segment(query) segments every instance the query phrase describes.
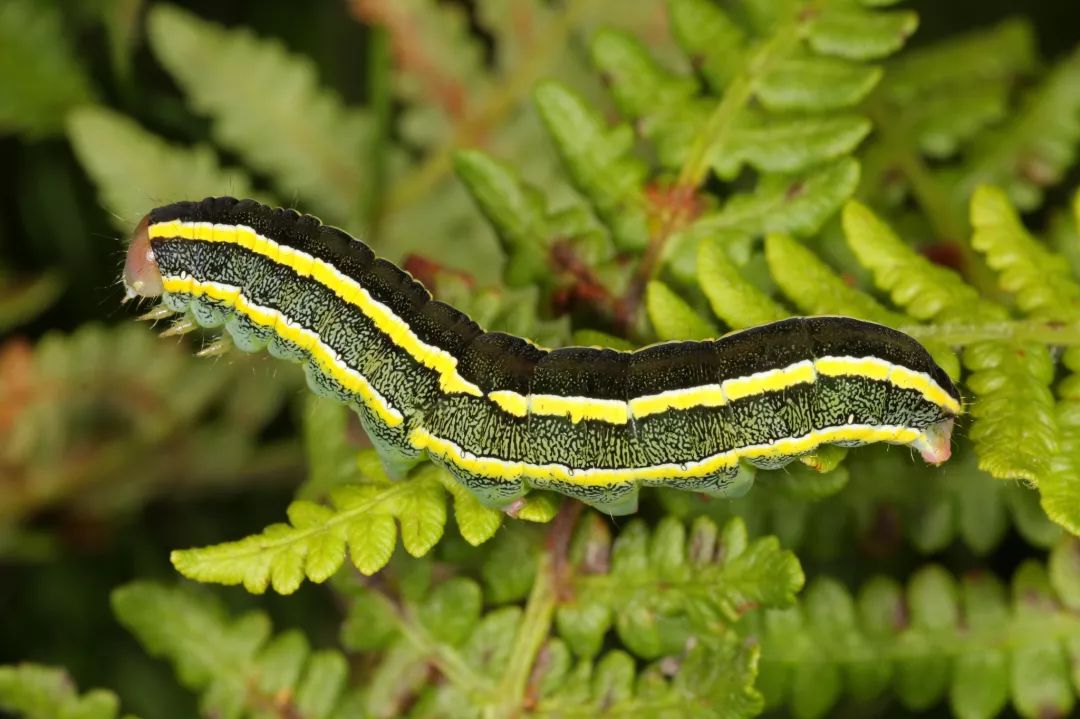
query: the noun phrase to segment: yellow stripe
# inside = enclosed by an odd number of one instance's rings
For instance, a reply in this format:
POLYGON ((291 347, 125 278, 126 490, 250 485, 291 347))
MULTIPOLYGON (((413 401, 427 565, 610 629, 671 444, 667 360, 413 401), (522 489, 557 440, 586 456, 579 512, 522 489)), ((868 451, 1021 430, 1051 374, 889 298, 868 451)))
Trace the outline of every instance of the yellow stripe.
POLYGON ((619 400, 599 399, 583 397, 566 397, 554 395, 540 394, 528 396, 529 411, 533 414, 549 416, 568 416, 574 424, 585 419, 599 420, 613 424, 626 424, 629 419, 629 409, 626 402, 619 400))
POLYGON ((710 384, 697 387, 668 391, 657 394, 640 397, 633 399, 629 402, 632 416, 639 419, 653 414, 657 414, 672 410, 682 410, 699 407, 715 407, 722 406, 727 401, 720 384, 710 384))
POLYGON ((805 360, 786 367, 757 373, 744 377, 725 380, 722 384, 723 393, 729 402, 746 397, 758 395, 770 391, 778 391, 802 383, 813 383, 816 378, 813 364, 810 360, 805 360))
POLYGON ((827 357, 816 360, 815 366, 819 374, 830 376, 859 376, 877 380, 887 381, 898 388, 912 389, 921 393, 924 398, 953 414, 962 414, 962 405, 932 379, 929 375, 873 357, 827 357))
POLYGON ((939 405, 954 414, 961 414, 961 406, 953 397, 946 392, 935 382, 925 374, 896 364, 890 374, 889 381, 897 387, 911 389, 918 391, 929 401, 939 405))
POLYGON ((457 359, 443 349, 429 345, 420 340, 405 321, 400 318, 389 308, 372 297, 369 292, 353 279, 342 273, 330 264, 296 249, 282 245, 260 235, 247 226, 216 225, 209 223, 185 223, 177 220, 154 224, 149 227, 149 238, 181 238, 225 243, 240 246, 291 269, 301 276, 310 277, 336 293, 340 298, 357 307, 395 344, 404 350, 419 363, 437 372, 440 377, 440 389, 447 393, 464 393, 476 396, 484 396, 479 387, 463 378, 457 371, 457 359))
POLYGON ((528 398, 516 392, 505 390, 501 390, 488 393, 488 398, 506 412, 517 417, 525 417, 528 413, 528 398))
POLYGON ((875 380, 887 381, 894 364, 876 357, 843 357, 831 356, 817 359, 814 364, 817 373, 828 376, 848 376, 853 375, 875 380))
POLYGON ((897 444, 909 444, 923 438, 923 433, 913 428, 892 426, 845 425, 814 431, 801 437, 785 438, 771 444, 741 447, 687 464, 666 464, 640 468, 574 469, 561 464, 536 465, 517 461, 510 462, 496 458, 478 456, 463 450, 452 441, 435 436, 421 427, 410 431, 409 441, 417 450, 426 450, 471 474, 508 481, 523 478, 527 480, 557 480, 580 486, 605 486, 634 481, 660 481, 701 478, 734 466, 741 460, 804 454, 823 444, 852 441, 869 443, 882 441, 897 444))
POLYGON ((390 427, 395 427, 403 423, 403 415, 395 408, 361 375, 349 367, 311 331, 289 322, 280 312, 253 304, 242 295, 239 288, 214 283, 200 282, 191 278, 162 277, 163 288, 168 292, 188 294, 197 297, 207 297, 226 303, 258 325, 271 328, 276 334, 309 352, 319 367, 337 381, 347 390, 356 394, 390 427))

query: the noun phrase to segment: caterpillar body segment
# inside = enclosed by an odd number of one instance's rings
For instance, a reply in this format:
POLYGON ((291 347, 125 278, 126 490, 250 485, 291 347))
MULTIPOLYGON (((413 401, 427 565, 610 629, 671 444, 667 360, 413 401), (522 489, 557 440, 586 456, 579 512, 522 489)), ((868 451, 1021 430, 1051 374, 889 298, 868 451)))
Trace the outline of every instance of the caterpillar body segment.
POLYGON ((849 446, 877 442, 911 445, 933 464, 948 459, 952 420, 962 411, 960 394, 917 341, 888 327, 843 317, 791 318, 708 341, 662 343, 631 352, 579 347, 546 350, 521 337, 485 331, 463 313, 433 299, 420 283, 352 237, 313 218, 243 200, 212 198, 155 208, 137 228, 124 269, 129 294, 158 297, 171 310, 189 313, 199 325, 224 328, 239 348, 302 362, 313 391, 338 399, 355 409, 389 471, 399 475, 427 455, 488 504, 503 507, 535 487, 560 492, 614 514, 635 511, 639 486, 665 486, 735 497, 752 484, 751 466, 775 469, 828 443, 849 446))

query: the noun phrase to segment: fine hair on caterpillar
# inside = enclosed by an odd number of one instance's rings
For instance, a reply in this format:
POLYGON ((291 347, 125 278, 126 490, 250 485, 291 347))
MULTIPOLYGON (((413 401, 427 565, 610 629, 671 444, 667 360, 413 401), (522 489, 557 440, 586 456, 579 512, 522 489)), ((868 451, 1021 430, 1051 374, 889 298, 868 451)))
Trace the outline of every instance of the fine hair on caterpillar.
POLYGON ((950 379, 914 339, 889 327, 845 317, 797 317, 737 332, 714 340, 661 343, 630 352, 594 347, 541 348, 524 338, 484 330, 465 315, 432 297, 419 282, 351 236, 312 217, 234 198, 209 198, 199 202, 180 202, 155 209, 137 226, 125 265, 124 281, 130 295, 160 297, 163 305, 205 327, 224 327, 238 348, 302 362, 312 389, 352 406, 391 474, 401 474, 427 454, 488 505, 504 507, 533 488, 562 492, 615 515, 635 511, 639 485, 664 486, 722 496, 739 496, 752 484, 752 467, 778 468, 827 444, 850 446, 879 442, 913 446, 931 464, 948 460, 953 421, 962 411, 961 397, 950 379))

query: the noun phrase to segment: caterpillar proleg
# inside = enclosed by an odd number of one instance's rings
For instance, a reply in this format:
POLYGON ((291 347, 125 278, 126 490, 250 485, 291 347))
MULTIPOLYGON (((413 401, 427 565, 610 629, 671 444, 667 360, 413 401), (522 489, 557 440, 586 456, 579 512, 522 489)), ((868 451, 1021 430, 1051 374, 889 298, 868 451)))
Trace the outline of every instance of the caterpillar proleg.
POLYGON ((504 506, 534 488, 558 491, 616 515, 635 511, 639 485, 657 485, 733 497, 747 490, 754 475, 745 467, 777 468, 828 443, 849 446, 880 442, 913 446, 930 464, 948 460, 953 419, 962 411, 961 397, 950 379, 915 340, 888 327, 844 317, 797 317, 733 333, 715 340, 660 343, 631 352, 587 347, 544 349, 520 337, 484 330, 462 313, 434 299, 419 282, 351 236, 312 217, 242 199, 209 198, 199 202, 181 202, 154 209, 136 228, 125 266, 124 281, 130 295, 157 297, 172 311, 189 313, 201 326, 224 327, 239 348, 303 362, 312 390, 344 401, 356 411, 388 469, 399 474, 427 454, 490 506, 504 506))

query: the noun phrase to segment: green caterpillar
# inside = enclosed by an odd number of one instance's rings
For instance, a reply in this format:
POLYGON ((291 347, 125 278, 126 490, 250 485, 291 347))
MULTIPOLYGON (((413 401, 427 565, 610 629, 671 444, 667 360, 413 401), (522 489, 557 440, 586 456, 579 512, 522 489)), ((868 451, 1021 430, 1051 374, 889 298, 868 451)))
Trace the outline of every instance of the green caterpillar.
POLYGON ((398 474, 428 454, 490 506, 505 507, 533 487, 561 492, 615 515, 635 511, 639 485, 661 485, 719 496, 737 496, 748 489, 754 475, 744 465, 775 469, 828 443, 849 446, 881 441, 914 446, 928 463, 941 463, 949 457, 952 424, 963 408, 957 388, 916 341, 887 327, 843 317, 794 318, 734 333, 713 341, 661 343, 632 352, 580 347, 546 350, 523 338, 484 330, 464 314, 432 298, 422 285, 345 232, 298 213, 231 198, 209 198, 199 202, 180 202, 153 210, 136 228, 123 275, 130 296, 160 297, 168 310, 190 313, 202 327, 224 327, 240 348, 303 362, 313 391, 337 398, 354 408, 388 469, 398 474))

